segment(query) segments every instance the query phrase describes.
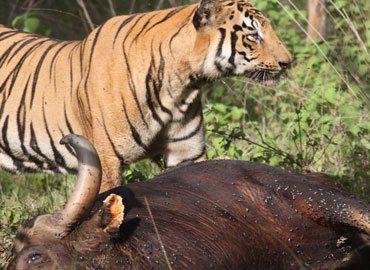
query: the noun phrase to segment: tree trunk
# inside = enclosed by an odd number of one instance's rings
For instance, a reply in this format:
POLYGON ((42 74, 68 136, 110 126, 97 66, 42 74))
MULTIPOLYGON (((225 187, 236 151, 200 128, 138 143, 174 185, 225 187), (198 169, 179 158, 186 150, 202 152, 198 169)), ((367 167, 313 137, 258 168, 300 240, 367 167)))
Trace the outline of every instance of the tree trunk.
MULTIPOLYGON (((308 29, 308 35, 314 40, 320 40, 325 39, 326 35, 326 0, 308 0, 308 18, 309 22, 308 29)), ((310 42, 311 40, 308 36, 306 41, 310 42)))

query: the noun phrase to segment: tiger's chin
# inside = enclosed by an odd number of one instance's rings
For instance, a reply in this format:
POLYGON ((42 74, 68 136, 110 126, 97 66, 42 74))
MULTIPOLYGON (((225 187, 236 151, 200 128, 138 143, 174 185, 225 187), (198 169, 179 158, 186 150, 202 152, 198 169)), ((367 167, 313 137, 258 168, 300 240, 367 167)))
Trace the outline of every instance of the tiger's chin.
POLYGON ((261 81, 258 81, 263 85, 269 87, 271 87, 277 85, 279 81, 279 78, 275 79, 269 79, 261 81))
POLYGON ((256 70, 254 71, 245 73, 245 76, 248 78, 265 86, 271 87, 275 85, 279 82, 279 77, 280 79, 281 72, 273 72, 266 70, 256 70))

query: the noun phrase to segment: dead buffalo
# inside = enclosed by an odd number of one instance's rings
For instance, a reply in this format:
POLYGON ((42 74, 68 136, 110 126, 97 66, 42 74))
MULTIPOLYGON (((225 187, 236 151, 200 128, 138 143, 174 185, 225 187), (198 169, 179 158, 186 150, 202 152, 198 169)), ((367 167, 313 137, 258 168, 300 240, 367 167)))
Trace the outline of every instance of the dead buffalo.
POLYGON ((84 138, 70 134, 61 141, 70 144, 76 151, 79 162, 79 173, 76 189, 64 209, 53 215, 38 216, 23 226, 15 238, 13 259, 9 264, 8 269, 186 269, 198 270, 205 269, 285 269, 370 269, 369 226, 369 204, 353 197, 349 194, 327 184, 325 178, 307 176, 251 162, 225 160, 204 162, 183 166, 169 171, 151 180, 119 187, 98 195, 100 185, 101 171, 99 159, 92 145, 84 138))

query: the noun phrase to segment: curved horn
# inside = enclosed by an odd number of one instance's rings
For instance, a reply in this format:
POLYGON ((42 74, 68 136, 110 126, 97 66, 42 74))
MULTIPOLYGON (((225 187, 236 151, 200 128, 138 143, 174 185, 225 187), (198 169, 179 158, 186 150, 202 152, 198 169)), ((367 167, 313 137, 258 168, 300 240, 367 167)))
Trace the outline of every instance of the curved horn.
POLYGON ((77 154, 78 164, 78 171, 77 182, 72 195, 63 210, 62 210, 57 213, 58 217, 58 231, 57 236, 64 237, 76 223, 78 223, 85 215, 89 213, 99 192, 101 181, 102 172, 100 160, 94 146, 85 138, 79 135, 71 134, 62 138, 60 142, 62 144, 68 144, 72 146, 77 154))

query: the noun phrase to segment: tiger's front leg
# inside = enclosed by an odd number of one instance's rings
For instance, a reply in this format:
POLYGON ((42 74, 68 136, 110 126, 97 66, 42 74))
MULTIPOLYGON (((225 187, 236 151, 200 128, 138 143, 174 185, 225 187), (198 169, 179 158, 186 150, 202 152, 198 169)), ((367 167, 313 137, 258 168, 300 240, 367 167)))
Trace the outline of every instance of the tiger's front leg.
POLYGON ((173 120, 169 125, 166 132, 167 138, 166 147, 164 151, 165 166, 168 168, 173 167, 181 163, 190 161, 199 162, 207 159, 205 148, 202 106, 199 91, 195 90, 185 99, 181 103, 177 105, 173 120))

